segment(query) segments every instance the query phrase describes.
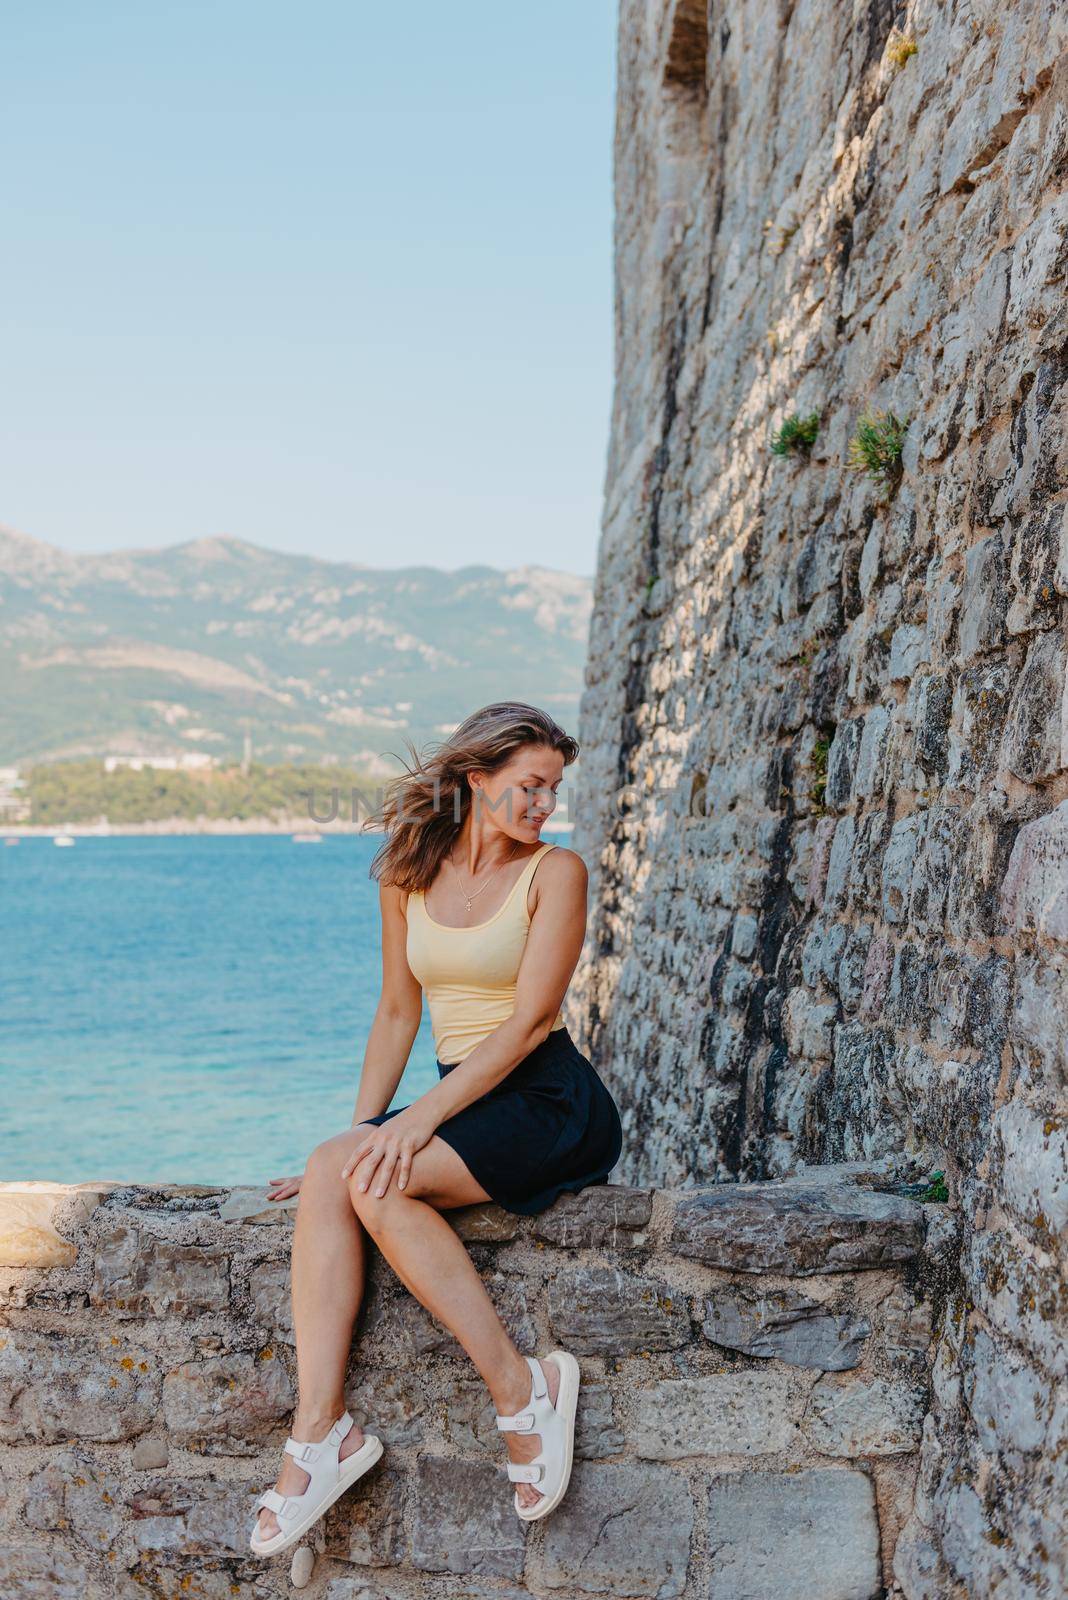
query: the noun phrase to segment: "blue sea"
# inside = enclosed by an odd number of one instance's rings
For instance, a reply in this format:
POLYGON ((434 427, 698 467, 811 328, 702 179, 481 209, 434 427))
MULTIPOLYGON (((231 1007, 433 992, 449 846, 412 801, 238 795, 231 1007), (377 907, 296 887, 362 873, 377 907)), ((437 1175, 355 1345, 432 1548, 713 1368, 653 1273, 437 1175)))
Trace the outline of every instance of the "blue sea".
MULTIPOLYGON (((287 836, 79 837, 73 848, 57 848, 50 838, 23 838, 16 848, 0 848, 0 1180, 263 1183, 300 1172, 313 1145, 351 1125, 364 1049, 381 989, 379 885, 368 873, 382 836, 326 836, 319 845, 297 845, 287 836)), ((426 1010, 393 1104, 405 1104, 438 1080, 426 1010)))

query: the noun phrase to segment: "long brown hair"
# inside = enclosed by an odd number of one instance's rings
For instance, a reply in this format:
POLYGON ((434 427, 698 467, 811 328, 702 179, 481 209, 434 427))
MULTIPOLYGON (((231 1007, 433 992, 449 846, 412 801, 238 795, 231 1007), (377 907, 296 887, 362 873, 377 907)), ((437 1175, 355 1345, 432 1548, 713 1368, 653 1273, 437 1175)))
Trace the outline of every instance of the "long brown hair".
POLYGON ((467 774, 474 771, 494 772, 508 763, 517 749, 528 744, 547 746, 563 755, 566 766, 577 759, 579 745, 548 713, 522 702, 503 702, 489 704, 468 716, 446 740, 435 742, 419 753, 410 740, 404 740, 413 762, 404 773, 386 783, 384 801, 362 826, 385 828, 387 837, 371 864, 370 875, 408 892, 428 888, 462 828, 473 801, 467 774))

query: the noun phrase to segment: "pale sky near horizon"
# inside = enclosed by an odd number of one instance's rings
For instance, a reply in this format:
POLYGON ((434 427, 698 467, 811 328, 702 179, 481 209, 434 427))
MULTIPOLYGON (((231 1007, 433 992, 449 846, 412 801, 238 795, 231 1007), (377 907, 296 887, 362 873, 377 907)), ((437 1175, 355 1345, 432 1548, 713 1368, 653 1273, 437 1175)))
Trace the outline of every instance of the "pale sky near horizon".
POLYGON ((6 190, 2 308, 4 379, 0 395, 0 523, 71 550, 97 551, 227 534, 281 549, 384 566, 542 565, 591 575, 595 567, 610 402, 612 327, 611 188, 616 0, 546 0, 532 8, 465 0, 459 5, 226 0, 175 5, 60 0, 54 7, 8 8, 4 17, 6 190))

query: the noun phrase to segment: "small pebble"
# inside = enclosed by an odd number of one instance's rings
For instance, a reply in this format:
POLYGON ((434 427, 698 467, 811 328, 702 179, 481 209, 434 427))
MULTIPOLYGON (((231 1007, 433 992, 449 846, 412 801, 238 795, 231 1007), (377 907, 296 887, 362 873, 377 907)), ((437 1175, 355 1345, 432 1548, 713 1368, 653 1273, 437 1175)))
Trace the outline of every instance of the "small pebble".
POLYGON ((315 1556, 312 1550, 307 1547, 299 1547, 294 1553, 291 1565, 291 1582, 295 1588, 302 1589, 309 1583, 313 1572, 315 1556))

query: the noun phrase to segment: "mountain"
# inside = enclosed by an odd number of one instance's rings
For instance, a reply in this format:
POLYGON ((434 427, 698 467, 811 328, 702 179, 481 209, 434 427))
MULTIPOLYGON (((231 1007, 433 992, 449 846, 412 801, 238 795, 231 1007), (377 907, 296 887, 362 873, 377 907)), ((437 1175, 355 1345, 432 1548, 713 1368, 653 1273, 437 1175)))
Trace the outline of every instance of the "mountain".
POLYGON ((177 755, 197 751, 225 760, 240 756, 246 731, 262 761, 352 761, 382 772, 381 754, 441 737, 477 706, 500 699, 523 699, 542 706, 575 733, 586 651, 593 579, 530 565, 504 571, 480 564, 450 571, 424 566, 388 570, 279 552, 233 538, 200 539, 159 550, 128 550, 98 555, 75 554, 0 528, 0 763, 107 754, 177 755))

